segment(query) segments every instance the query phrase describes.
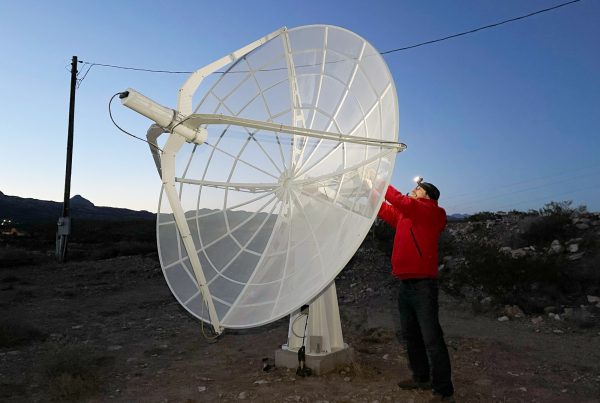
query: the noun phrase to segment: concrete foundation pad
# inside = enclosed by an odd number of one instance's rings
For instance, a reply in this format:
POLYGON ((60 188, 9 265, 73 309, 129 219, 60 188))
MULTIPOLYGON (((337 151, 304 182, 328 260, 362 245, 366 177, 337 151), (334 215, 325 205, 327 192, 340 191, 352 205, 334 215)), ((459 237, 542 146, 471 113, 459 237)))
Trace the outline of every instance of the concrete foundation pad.
MULTIPOLYGON (((306 359, 305 366, 311 369, 313 375, 320 375, 330 372, 343 365, 350 365, 353 361, 353 348, 348 346, 344 348, 330 353, 312 354, 306 353, 306 359)), ((293 369, 298 369, 298 355, 297 351, 279 349, 275 351, 275 366, 293 369)))

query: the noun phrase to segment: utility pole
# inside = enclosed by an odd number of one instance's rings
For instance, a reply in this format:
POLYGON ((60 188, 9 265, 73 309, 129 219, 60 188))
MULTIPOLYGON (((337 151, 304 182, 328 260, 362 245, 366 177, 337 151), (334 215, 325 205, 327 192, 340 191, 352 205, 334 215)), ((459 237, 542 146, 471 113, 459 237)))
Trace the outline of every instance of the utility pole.
POLYGON ((71 73, 70 100, 69 110, 68 133, 66 169, 65 177, 64 198, 62 215, 58 220, 58 227, 56 235, 56 257, 59 262, 64 262, 66 258, 68 238, 71 232, 70 213, 70 191, 71 177, 72 159, 73 141, 76 85, 77 75, 77 56, 72 56, 71 73))

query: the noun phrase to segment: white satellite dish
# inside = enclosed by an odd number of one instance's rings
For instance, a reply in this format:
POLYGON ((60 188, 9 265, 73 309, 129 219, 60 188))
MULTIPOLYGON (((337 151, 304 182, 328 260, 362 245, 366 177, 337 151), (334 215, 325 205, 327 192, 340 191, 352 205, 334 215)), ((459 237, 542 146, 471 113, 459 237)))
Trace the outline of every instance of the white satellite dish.
POLYGON ((151 147, 164 184, 158 215, 157 232, 160 260, 165 277, 175 297, 190 313, 213 326, 218 334, 225 328, 249 328, 269 323, 289 314, 298 314, 300 307, 323 297, 324 321, 340 323, 333 280, 354 254, 372 225, 383 197, 362 183, 367 171, 372 169, 387 184, 392 173, 396 153, 406 147, 397 141, 398 125, 398 102, 393 79, 382 57, 366 40, 349 31, 335 26, 313 25, 288 30, 283 28, 195 72, 181 88, 176 111, 163 107, 131 89, 121 94, 122 103, 155 121, 147 135, 152 142, 163 132, 171 132, 160 153, 151 147), (206 91, 197 91, 203 79, 211 75, 215 78, 206 91))

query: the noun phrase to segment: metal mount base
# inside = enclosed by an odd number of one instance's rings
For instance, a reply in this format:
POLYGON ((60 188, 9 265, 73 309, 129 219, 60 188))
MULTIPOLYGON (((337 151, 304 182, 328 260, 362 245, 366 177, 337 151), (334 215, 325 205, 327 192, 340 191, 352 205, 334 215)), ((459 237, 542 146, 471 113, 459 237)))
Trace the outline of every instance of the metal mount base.
POLYGON ((306 306, 304 306, 291 314, 287 343, 283 345, 281 349, 275 352, 275 366, 295 369, 299 368, 299 350, 304 351, 304 367, 311 369, 307 373, 318 375, 332 371, 337 367, 350 364, 353 356, 353 350, 343 340, 335 283, 331 283, 321 294, 306 306))

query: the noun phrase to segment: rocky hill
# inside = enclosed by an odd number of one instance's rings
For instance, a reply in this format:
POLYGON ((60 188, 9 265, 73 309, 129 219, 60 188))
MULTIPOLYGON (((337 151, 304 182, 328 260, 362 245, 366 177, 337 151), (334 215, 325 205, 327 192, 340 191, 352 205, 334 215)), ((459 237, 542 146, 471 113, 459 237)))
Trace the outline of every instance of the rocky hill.
POLYGON ((555 202, 547 211, 523 213, 517 212, 474 216, 466 221, 449 224, 442 238, 440 248, 440 277, 442 286, 450 293, 472 302, 474 307, 485 311, 495 305, 508 305, 507 314, 549 314, 578 316, 580 326, 592 326, 600 317, 600 213, 588 213, 583 209, 571 209, 555 202))
MULTIPOLYGON (((14 224, 27 226, 33 224, 40 224, 49 223, 56 224, 58 217, 62 215, 62 207, 63 203, 29 198, 23 198, 16 196, 10 196, 0 192, 0 220, 11 220, 14 224)), ((145 211, 137 211, 121 208, 96 206, 91 202, 78 194, 70 199, 71 216, 75 219, 102 221, 147 220, 155 220, 155 214, 145 211)))

